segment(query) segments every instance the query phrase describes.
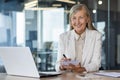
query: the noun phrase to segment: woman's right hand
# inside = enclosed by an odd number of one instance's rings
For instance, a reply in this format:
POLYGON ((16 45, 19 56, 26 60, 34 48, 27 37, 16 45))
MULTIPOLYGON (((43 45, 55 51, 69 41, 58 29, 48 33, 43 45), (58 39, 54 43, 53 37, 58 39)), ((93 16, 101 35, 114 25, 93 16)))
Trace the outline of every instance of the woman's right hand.
POLYGON ((60 61, 60 68, 59 66, 60 70, 70 70, 71 69, 69 65, 63 65, 62 63, 65 61, 70 61, 72 59, 68 58, 64 58, 64 56, 60 61))

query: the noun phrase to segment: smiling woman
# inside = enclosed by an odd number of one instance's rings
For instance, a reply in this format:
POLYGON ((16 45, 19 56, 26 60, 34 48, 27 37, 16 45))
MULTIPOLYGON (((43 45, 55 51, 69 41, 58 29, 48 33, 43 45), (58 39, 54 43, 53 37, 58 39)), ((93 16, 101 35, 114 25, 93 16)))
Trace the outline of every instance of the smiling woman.
POLYGON ((71 26, 75 29, 76 33, 80 35, 80 34, 84 32, 87 24, 88 22, 88 16, 86 15, 86 11, 84 9, 80 9, 82 10, 76 12, 75 14, 74 12, 74 16, 73 14, 70 21, 71 21, 71 26))
POLYGON ((56 71, 67 70, 78 72, 80 72, 80 73, 85 71, 88 72, 94 71, 98 71, 101 65, 101 55, 102 41, 101 36, 102 36, 100 32, 99 32, 93 27, 88 8, 83 4, 77 4, 73 6, 70 11, 70 20, 71 30, 67 32, 63 33, 60 35, 59 44, 58 56, 57 57, 56 71), (76 65, 69 63, 68 64, 68 65, 61 64, 67 61, 69 62, 70 61, 75 60, 79 62, 80 63, 76 65), (61 55, 65 54, 67 58, 65 58, 61 55))

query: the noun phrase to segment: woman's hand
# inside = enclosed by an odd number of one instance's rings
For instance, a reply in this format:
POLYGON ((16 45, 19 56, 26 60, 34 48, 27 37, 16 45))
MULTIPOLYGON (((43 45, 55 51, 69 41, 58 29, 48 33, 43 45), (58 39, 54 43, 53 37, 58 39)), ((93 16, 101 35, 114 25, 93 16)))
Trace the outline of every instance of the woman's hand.
POLYGON ((59 68, 61 69, 59 70, 69 70, 70 66, 68 65, 63 65, 62 62, 67 61, 65 62, 72 60, 69 58, 64 58, 66 57, 62 58, 60 62, 61 64, 59 68))
MULTIPOLYGON (((87 70, 85 68, 80 66, 80 64, 76 65, 70 64, 68 65, 61 65, 60 68, 62 70, 67 70, 75 72, 81 73, 87 70)), ((69 60, 69 59, 68 58, 68 60, 69 60)))
POLYGON ((60 68, 59 66, 60 70, 67 70, 75 72, 81 72, 79 73, 86 71, 86 69, 85 68, 80 66, 80 64, 76 65, 71 64, 67 65, 62 64, 62 63, 66 61, 67 62, 68 61, 72 61, 70 60, 72 59, 68 58, 63 57, 60 62, 61 63, 60 68))
POLYGON ((82 73, 83 72, 87 70, 85 68, 80 66, 80 64, 77 65, 69 64, 69 66, 71 70, 71 71, 76 72, 82 73))

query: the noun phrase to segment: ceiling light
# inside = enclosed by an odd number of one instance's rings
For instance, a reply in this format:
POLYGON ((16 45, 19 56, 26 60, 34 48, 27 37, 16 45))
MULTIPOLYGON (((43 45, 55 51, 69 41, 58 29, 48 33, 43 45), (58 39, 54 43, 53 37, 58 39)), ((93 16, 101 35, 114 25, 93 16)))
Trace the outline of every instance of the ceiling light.
POLYGON ((58 1, 68 3, 75 4, 76 2, 75 1, 67 0, 56 0, 58 1))
POLYGON ((35 1, 31 1, 24 4, 26 10, 27 7, 28 8, 34 7, 37 6, 38 2, 38 0, 33 0, 35 1))
POLYGON ((24 9, 32 8, 38 5, 34 4, 31 4, 33 5, 25 6, 24 9))
POLYGON ((96 11, 94 8, 92 11, 95 15, 96 11))
POLYGON ((102 0, 99 0, 98 3, 100 5, 102 5, 102 0))
POLYGON ((55 7, 59 7, 63 5, 59 4, 54 4, 51 6, 55 7))

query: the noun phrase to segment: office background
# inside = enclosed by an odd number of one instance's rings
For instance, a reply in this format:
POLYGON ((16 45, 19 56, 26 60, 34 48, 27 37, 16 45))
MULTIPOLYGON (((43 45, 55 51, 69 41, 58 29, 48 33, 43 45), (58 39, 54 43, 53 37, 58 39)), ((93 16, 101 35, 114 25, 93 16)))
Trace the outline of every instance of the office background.
MULTIPOLYGON (((6 46, 19 46, 24 47, 26 46, 30 47, 31 51, 36 62, 36 64, 39 70, 44 71, 51 71, 55 70, 55 65, 58 47, 58 40, 59 34, 69 30, 69 16, 68 18, 70 8, 75 4, 77 4, 82 3, 87 5, 90 10, 90 12, 92 16, 92 20, 95 27, 95 28, 103 34, 102 38, 103 42, 102 51, 102 65, 101 69, 106 69, 104 70, 111 69, 120 69, 120 18, 120 0, 0 0, 0 45, 1 47, 6 46)), ((2 60, 0 60, 0 65, 2 66, 3 65, 2 60)))

